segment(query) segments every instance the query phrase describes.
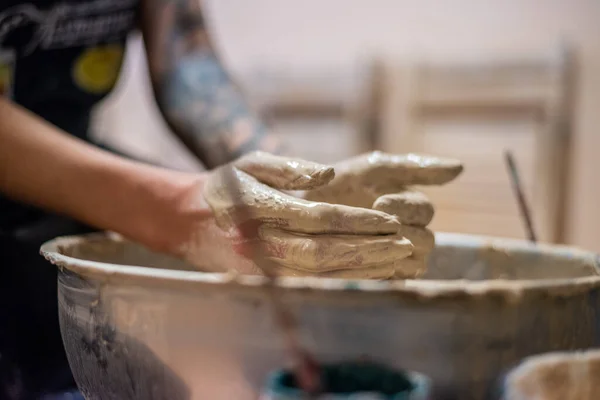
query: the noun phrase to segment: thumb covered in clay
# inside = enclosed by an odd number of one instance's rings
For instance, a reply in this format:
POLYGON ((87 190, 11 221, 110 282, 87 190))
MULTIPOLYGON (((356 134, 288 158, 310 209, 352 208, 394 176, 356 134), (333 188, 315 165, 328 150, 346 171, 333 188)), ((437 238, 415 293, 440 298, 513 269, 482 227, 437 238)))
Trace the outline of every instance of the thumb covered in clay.
POLYGON ((234 162, 234 166, 240 170, 252 176, 259 181, 273 188, 283 190, 310 190, 329 183, 333 179, 335 175, 333 167, 301 159, 278 156, 268 153, 257 151, 244 156, 234 162))

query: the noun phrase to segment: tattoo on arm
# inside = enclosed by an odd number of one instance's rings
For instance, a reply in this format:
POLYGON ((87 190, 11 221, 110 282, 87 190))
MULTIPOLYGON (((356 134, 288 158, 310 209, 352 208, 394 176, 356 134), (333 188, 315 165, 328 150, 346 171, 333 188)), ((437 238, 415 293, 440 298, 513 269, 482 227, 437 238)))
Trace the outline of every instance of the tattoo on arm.
POLYGON ((268 131, 255 112, 246 102, 241 92, 224 68, 210 42, 199 0, 144 0, 142 13, 144 34, 153 86, 158 104, 170 126, 186 145, 210 168, 230 161, 249 151, 262 150, 273 152, 280 152, 278 141, 268 131))

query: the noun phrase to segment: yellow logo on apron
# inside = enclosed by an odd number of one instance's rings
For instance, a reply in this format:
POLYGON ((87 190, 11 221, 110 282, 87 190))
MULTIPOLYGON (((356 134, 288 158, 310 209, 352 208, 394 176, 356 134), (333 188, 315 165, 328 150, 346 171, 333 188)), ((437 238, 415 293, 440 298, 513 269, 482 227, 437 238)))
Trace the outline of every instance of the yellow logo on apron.
POLYGON ((111 90, 117 82, 124 54, 123 46, 119 45, 105 45, 107 46, 96 47, 88 49, 78 58, 73 68, 73 79, 78 86, 87 91, 97 94, 102 94, 111 90))
POLYGON ((0 49, 0 97, 11 97, 13 88, 14 69, 15 57, 13 52, 6 50, 0 49))

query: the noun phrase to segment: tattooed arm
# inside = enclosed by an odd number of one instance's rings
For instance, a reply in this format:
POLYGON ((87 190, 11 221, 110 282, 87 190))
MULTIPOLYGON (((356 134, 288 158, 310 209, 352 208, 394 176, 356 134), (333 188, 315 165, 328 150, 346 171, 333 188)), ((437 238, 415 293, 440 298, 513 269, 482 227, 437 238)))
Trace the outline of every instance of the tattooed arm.
POLYGON ((201 0, 142 0, 142 27, 154 93, 158 106, 170 127, 190 150, 209 168, 228 162, 249 151, 260 150, 276 153, 280 151, 278 142, 268 131, 256 113, 245 101, 242 94, 225 69, 211 43, 201 8, 201 0))

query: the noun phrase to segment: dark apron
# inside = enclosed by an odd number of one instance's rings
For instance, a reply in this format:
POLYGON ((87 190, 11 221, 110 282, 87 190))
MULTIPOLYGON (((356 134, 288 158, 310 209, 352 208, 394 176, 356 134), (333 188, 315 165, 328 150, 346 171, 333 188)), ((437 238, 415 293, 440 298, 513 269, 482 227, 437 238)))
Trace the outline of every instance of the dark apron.
MULTIPOLYGON (((40 256, 39 249, 42 243, 57 236, 79 234, 93 232, 93 229, 63 217, 49 215, 28 226, 24 226, 12 232, 0 232, 0 399, 38 399, 76 388, 66 357, 60 333, 58 318, 57 287, 57 269, 40 256)), ((77 397, 64 397, 73 399, 77 397)))

